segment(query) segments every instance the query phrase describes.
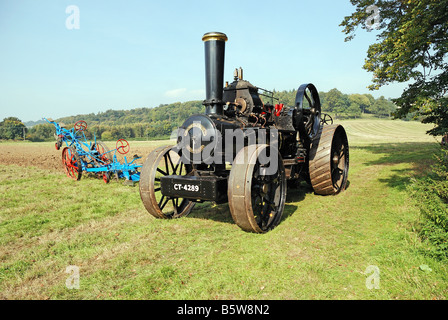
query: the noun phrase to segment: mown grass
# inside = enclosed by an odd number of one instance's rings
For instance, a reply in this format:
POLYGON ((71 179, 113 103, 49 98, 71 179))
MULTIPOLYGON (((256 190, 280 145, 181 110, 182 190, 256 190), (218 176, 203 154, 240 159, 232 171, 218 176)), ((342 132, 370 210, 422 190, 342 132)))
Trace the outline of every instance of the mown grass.
POLYGON ((349 188, 343 193, 334 197, 316 196, 304 183, 300 189, 289 189, 284 216, 279 227, 264 235, 244 233, 233 223, 227 205, 215 206, 209 203, 198 205, 188 217, 172 221, 154 219, 143 209, 137 189, 112 182, 109 186, 91 177, 77 182, 68 179, 63 172, 55 173, 30 167, 0 166, 0 298, 7 299, 446 299, 448 294, 447 269, 445 264, 422 253, 426 248, 413 229, 420 212, 406 189, 410 180, 428 166, 435 145, 434 140, 424 134, 427 127, 417 123, 354 120, 343 123, 349 135, 350 149, 349 188), (64 272, 69 264, 80 267, 80 289, 66 288, 66 280, 70 275, 64 272), (365 271, 372 264, 380 269, 380 288, 369 290, 365 284, 370 274, 365 271), (422 271, 420 265, 428 265, 433 271, 422 271))

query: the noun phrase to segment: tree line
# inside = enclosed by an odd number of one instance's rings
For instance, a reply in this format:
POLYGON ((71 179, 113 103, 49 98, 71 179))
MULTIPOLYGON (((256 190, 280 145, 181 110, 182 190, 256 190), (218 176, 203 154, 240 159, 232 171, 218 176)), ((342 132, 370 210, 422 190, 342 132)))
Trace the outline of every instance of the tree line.
MULTIPOLYGON (((85 132, 87 139, 93 139, 94 134, 97 139, 105 140, 130 139, 145 140, 169 137, 172 132, 181 125, 190 115, 205 113, 205 108, 200 101, 190 101, 162 105, 152 108, 137 108, 129 110, 108 110, 103 112, 64 117, 55 121, 65 124, 69 128, 73 126, 75 122, 82 120, 86 121, 89 129, 85 132)), ((323 112, 329 113, 336 118, 359 118, 363 114, 372 114, 378 117, 390 117, 395 108, 394 104, 389 100, 382 97, 375 99, 371 94, 344 94, 335 88, 327 92, 319 92, 323 112)), ((24 139, 34 141, 44 141, 53 139, 55 130, 53 125, 46 123, 37 124, 28 129, 18 118, 10 117, 0 122, 0 139, 24 139)), ((290 90, 274 91, 274 97, 286 105, 291 106, 295 104, 296 89, 290 90)))
MULTIPOLYGON (((321 104, 322 112, 329 113, 337 119, 358 118, 363 114, 372 114, 380 118, 384 118, 391 117, 396 108, 395 104, 389 99, 382 96, 376 100, 371 94, 345 94, 335 88, 327 92, 319 92, 319 96, 321 104)), ((281 91, 277 92, 274 90, 275 97, 279 99, 282 103, 292 106, 295 104, 296 88, 289 91, 281 91)))

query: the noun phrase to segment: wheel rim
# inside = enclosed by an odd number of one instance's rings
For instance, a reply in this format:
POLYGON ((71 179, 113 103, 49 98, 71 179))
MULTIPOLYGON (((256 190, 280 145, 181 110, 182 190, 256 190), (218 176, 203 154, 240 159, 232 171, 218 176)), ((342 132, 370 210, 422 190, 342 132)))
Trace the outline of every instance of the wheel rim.
POLYGON ((342 191, 345 187, 347 177, 348 161, 348 144, 341 134, 335 134, 332 145, 331 154, 331 174, 334 190, 335 188, 335 193, 342 191))
POLYGON ((279 169, 275 175, 265 176, 259 173, 265 168, 257 162, 254 168, 251 189, 251 195, 252 209, 254 216, 254 218, 259 228, 264 232, 271 229, 276 221, 279 220, 279 215, 281 216, 283 210, 282 201, 284 205, 284 201, 282 198, 282 179, 281 174, 279 169))
POLYGON ((185 176, 191 171, 191 167, 182 163, 181 158, 178 153, 172 150, 172 146, 158 148, 148 156, 143 166, 140 177, 140 193, 143 204, 149 213, 158 218, 170 219, 183 217, 190 213, 195 203, 187 199, 179 198, 168 198, 161 193, 160 180, 161 176, 178 175, 185 176))

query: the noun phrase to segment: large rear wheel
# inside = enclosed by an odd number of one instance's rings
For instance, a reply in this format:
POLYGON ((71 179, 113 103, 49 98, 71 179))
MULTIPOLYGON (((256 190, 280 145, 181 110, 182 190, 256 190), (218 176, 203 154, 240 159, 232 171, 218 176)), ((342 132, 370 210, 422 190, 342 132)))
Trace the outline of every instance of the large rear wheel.
POLYGON ((157 218, 169 219, 178 218, 188 215, 196 203, 188 199, 178 198, 169 198, 161 194, 160 177, 172 175, 185 175, 191 171, 191 166, 187 166, 182 163, 180 155, 174 151, 172 146, 162 146, 149 154, 143 165, 140 177, 139 188, 141 199, 147 211, 152 215, 157 218))
POLYGON ((346 189, 347 184, 348 173, 349 165, 349 149, 347 136, 344 128, 340 125, 329 125, 327 126, 322 126, 317 136, 313 139, 310 152, 309 169, 311 184, 315 192, 322 195, 335 195, 346 189))
POLYGON ((240 150, 234 160, 229 178, 228 189, 228 193, 229 205, 233 220, 239 227, 248 232, 263 233, 273 229, 280 221, 284 210, 286 195, 286 179, 285 170, 281 156, 277 150, 266 145, 251 145, 240 150), (262 158, 263 154, 272 159, 266 152, 274 152, 273 156, 277 157, 277 163, 273 162, 266 163, 262 158))

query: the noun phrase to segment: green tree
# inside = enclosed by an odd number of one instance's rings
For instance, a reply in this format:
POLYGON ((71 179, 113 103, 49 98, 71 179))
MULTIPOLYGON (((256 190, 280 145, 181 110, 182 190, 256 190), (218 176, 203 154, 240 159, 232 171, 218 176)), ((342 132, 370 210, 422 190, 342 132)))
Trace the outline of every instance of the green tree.
POLYGON ((15 117, 7 117, 1 122, 0 123, 0 139, 24 139, 24 133, 25 135, 27 130, 26 127, 19 118, 15 117))
POLYGON ((342 94, 338 89, 334 88, 335 89, 331 89, 326 95, 325 103, 325 107, 324 110, 330 112, 335 112, 339 102, 342 96, 342 94))
POLYGON ((362 113, 360 106, 356 103, 352 102, 348 108, 346 110, 347 116, 350 118, 356 118, 361 117, 362 113))
POLYGON ((367 113, 371 113, 370 108, 375 102, 375 98, 370 94, 364 94, 364 96, 368 98, 369 102, 369 106, 370 107, 366 108, 365 112, 367 113))
POLYGON ((27 138, 28 139, 32 141, 42 141, 54 139, 55 129, 55 127, 51 124, 46 123, 42 124, 39 124, 32 127, 29 131, 27 138))
POLYGON ((350 105, 350 101, 348 95, 344 94, 342 94, 342 95, 337 103, 337 104, 334 110, 337 119, 338 115, 338 114, 342 115, 346 114, 347 115, 349 111, 350 105))
POLYGON ((394 110, 395 112, 395 105, 390 101, 384 98, 384 96, 381 96, 381 97, 377 99, 371 108, 372 112, 373 113, 379 117, 389 117, 394 110))
POLYGON ((369 108, 371 106, 371 102, 367 95, 359 94, 353 94, 349 95, 350 104, 356 104, 362 113, 366 113, 366 112, 369 108))
POLYGON ((134 128, 135 136, 139 138, 140 138, 144 137, 145 133, 145 128, 147 127, 143 124, 141 123, 139 123, 134 126, 134 128))
POLYGON ((437 127, 427 132, 433 135, 440 135, 448 129, 448 118, 446 110, 448 106, 448 62, 446 58, 448 50, 447 34, 448 30, 448 0, 350 0, 356 9, 352 15, 345 17, 341 24, 344 28, 343 32, 347 35, 346 41, 352 40, 358 27, 369 30, 372 24, 367 23, 372 13, 369 6, 376 5, 379 10, 379 22, 378 27, 381 32, 377 35, 378 42, 371 45, 368 50, 364 69, 373 73, 373 82, 369 89, 374 90, 391 83, 400 83, 411 82, 399 98, 393 100, 399 109, 393 115, 397 118, 405 118, 410 112, 422 116, 422 121, 428 123, 434 123, 437 127))
MULTIPOLYGON (((274 97, 280 100, 274 100, 274 104, 278 103, 282 103, 288 106, 294 106, 295 104, 295 99, 297 91, 297 89, 293 89, 289 91, 285 90, 283 91, 273 91, 274 93, 274 97)), ((268 98, 262 97, 263 101, 265 101, 271 103, 270 99, 268 98)))
POLYGON ((105 141, 110 141, 114 139, 112 133, 109 131, 103 131, 101 135, 101 139, 105 141))
POLYGON ((323 111, 326 112, 334 112, 336 119, 337 117, 347 113, 347 110, 350 106, 350 101, 347 94, 343 94, 339 90, 335 88, 333 89, 332 89, 327 93, 325 97, 325 101, 322 107, 323 111))

